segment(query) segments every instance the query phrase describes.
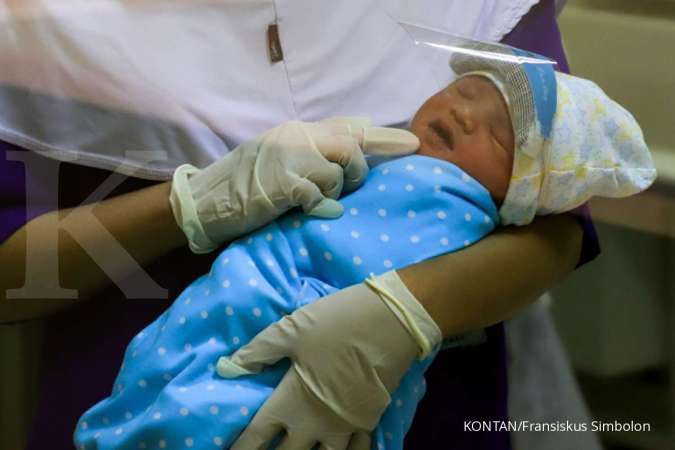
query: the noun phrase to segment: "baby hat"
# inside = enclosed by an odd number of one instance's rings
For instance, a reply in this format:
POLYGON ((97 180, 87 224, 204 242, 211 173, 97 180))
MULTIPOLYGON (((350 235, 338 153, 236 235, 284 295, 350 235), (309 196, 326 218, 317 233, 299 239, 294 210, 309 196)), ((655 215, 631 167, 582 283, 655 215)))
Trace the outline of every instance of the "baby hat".
POLYGON ((512 175, 505 199, 500 209, 502 224, 524 225, 531 222, 535 216, 569 211, 584 203, 593 196, 620 197, 632 195, 647 189, 656 178, 656 171, 641 130, 632 115, 611 99, 593 82, 553 71, 553 64, 530 63, 531 58, 544 58, 528 52, 505 46, 481 43, 471 50, 489 52, 496 57, 486 58, 465 54, 456 54, 449 62, 455 73, 460 76, 473 72, 479 74, 487 73, 500 82, 496 84, 506 98, 514 129, 515 149, 512 175), (515 62, 513 56, 520 58, 520 62, 515 62))

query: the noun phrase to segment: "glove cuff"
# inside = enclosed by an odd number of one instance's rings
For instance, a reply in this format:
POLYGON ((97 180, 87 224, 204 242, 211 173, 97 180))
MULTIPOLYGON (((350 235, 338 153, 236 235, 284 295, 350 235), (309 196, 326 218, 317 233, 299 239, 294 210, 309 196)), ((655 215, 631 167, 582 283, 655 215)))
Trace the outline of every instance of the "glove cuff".
POLYGON ((199 169, 189 164, 185 164, 180 166, 174 171, 170 197, 169 199, 176 222, 188 239, 189 247, 194 253, 199 254, 207 253, 216 249, 218 245, 209 239, 204 230, 198 216, 196 205, 191 193, 188 178, 189 176, 199 172, 199 169))
POLYGON ((373 289, 397 317, 418 344, 421 350, 420 360, 426 358, 443 339, 441 331, 437 325, 425 309, 408 289, 395 271, 389 271, 377 277, 373 276, 365 280, 366 285, 373 289))

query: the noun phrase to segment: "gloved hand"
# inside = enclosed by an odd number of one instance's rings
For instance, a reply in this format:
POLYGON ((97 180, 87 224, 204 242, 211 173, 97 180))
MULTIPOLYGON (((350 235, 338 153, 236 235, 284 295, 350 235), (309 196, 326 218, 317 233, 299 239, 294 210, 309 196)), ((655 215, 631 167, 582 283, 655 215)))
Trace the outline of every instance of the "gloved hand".
POLYGON ((407 289, 394 270, 306 305, 268 327, 230 357, 220 357, 217 366, 218 375, 229 378, 258 372, 265 366, 287 357, 292 360, 292 365, 278 386, 231 448, 235 450, 267 449, 274 437, 284 429, 287 433, 278 450, 310 450, 319 442, 322 450, 369 450, 370 435, 390 401, 390 396, 416 357, 425 357, 442 338, 440 330, 424 308, 407 289))
POLYGON ((231 152, 202 170, 188 164, 178 167, 174 173, 170 201, 176 221, 187 236, 191 250, 196 253, 205 253, 213 250, 223 243, 253 230, 276 218, 291 208, 300 205, 307 214, 327 218, 339 217, 344 210, 336 200, 343 189, 352 190, 359 186, 366 177, 368 170, 362 151, 381 154, 400 155, 412 153, 419 147, 419 141, 412 133, 398 129, 372 127, 368 119, 352 117, 325 120, 317 123, 289 122, 275 128, 237 147, 231 152))

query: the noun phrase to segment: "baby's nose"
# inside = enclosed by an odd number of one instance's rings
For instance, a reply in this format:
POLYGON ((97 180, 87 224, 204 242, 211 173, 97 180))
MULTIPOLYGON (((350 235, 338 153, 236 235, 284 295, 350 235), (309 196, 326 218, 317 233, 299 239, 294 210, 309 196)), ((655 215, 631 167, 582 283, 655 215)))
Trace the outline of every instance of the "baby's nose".
POLYGON ((458 108, 453 108, 452 113, 455 119, 462 128, 465 134, 469 134, 474 133, 476 126, 476 121, 472 112, 469 108, 461 107, 456 107, 458 108))

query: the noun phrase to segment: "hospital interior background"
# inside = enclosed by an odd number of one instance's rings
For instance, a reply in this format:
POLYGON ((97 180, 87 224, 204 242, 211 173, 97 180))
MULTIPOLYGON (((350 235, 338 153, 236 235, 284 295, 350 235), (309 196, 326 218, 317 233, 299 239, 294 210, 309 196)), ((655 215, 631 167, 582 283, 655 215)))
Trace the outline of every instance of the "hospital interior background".
MULTIPOLYGON (((580 440, 560 432, 552 436, 541 433, 513 434, 514 450, 585 449, 675 449, 675 52, 675 0, 570 0, 558 19, 573 73, 593 80, 635 115, 643 128, 659 173, 657 183, 645 193, 623 200, 593 199, 591 208, 601 239, 604 254, 551 291, 551 295, 532 307, 538 320, 554 320, 558 335, 539 336, 535 327, 510 337, 509 345, 541 345, 548 340, 561 341, 565 352, 547 354, 561 371, 533 374, 534 367, 514 360, 511 370, 512 398, 512 418, 534 420, 598 420, 649 423, 650 432, 604 432, 580 440), (532 377, 546 377, 551 390, 534 391, 522 384, 532 377), (545 417, 549 409, 541 405, 554 405, 561 417, 545 417)), ((39 370, 40 322, 0 327, 0 449, 12 449, 28 426, 39 370)))

